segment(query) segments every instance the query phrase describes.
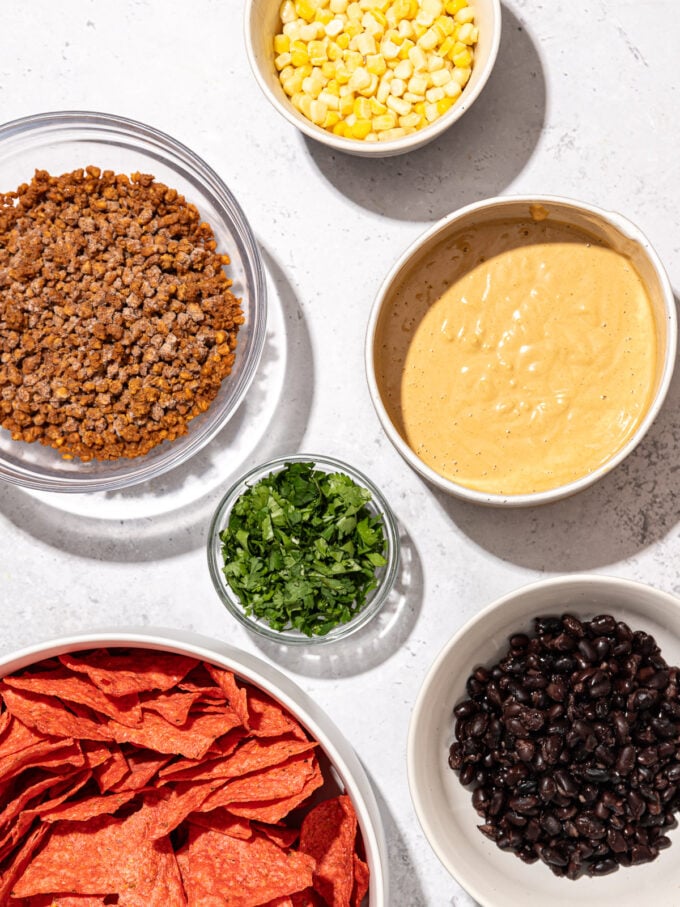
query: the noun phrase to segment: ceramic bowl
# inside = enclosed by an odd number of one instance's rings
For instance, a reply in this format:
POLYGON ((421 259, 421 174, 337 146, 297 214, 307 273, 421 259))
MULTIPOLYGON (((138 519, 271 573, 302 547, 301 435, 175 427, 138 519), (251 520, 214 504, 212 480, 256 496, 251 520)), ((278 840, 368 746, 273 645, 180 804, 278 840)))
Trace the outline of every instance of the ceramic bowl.
POLYGON ((414 807, 426 837, 444 866, 482 907, 556 907, 616 905, 620 907, 637 907, 653 894, 654 907, 675 907, 678 902, 680 871, 676 850, 680 845, 680 828, 668 831, 672 844, 652 862, 625 868, 601 877, 582 877, 575 881, 555 876, 542 861, 527 865, 513 854, 502 851, 476 829, 484 821, 472 807, 471 795, 448 765, 449 748, 454 739, 453 707, 466 698, 466 680, 478 665, 492 666, 507 649, 509 635, 531 631, 534 616, 559 616, 567 611, 585 620, 606 613, 626 622, 632 630, 644 630, 655 638, 668 665, 680 665, 680 600, 662 591, 624 579, 595 575, 575 575, 540 581, 503 596, 470 620, 446 643, 428 671, 416 699, 409 728, 407 755, 409 784, 414 807))
MULTIPOLYGON (((552 196, 492 197, 455 211, 431 227, 405 250, 384 279, 370 313, 366 336, 365 361, 369 391, 379 419, 389 439, 408 464, 433 485, 450 494, 474 503, 510 507, 532 506, 557 500, 586 488, 617 466, 642 440, 655 418, 665 398, 674 369, 677 338, 677 318, 673 291, 663 266, 647 238, 634 224, 620 214, 603 210, 590 204, 552 196), (638 426, 622 446, 598 467, 574 480, 548 489, 516 494, 493 493, 474 489, 438 473, 415 452, 406 438, 400 410, 401 386, 391 386, 380 361, 397 362, 402 370, 413 334, 426 310, 422 301, 430 298, 429 277, 420 276, 419 268, 432 265, 465 231, 481 224, 492 224, 514 219, 553 222, 594 238, 630 260, 645 286, 651 305, 656 332, 656 355, 651 391, 638 426), (398 312, 394 300, 400 300, 398 312)), ((578 336, 572 353, 578 357, 580 340, 578 336)), ((543 469, 540 454, 536 458, 536 470, 543 469)), ((448 328, 455 335, 457 325, 448 328)))
POLYGON ((261 659, 224 643, 185 631, 144 628, 95 633, 84 633, 40 643, 0 658, 0 677, 61 654, 101 648, 118 649, 144 649, 174 653, 196 658, 234 672, 242 679, 266 692, 293 715, 319 743, 330 765, 328 796, 332 796, 339 791, 349 794, 356 811, 371 876, 369 894, 362 907, 388 907, 390 900, 388 889, 387 850, 379 809, 369 780, 351 745, 317 704, 285 675, 261 659))
POLYGON ((496 60, 501 34, 501 6, 499 0, 475 0, 476 25, 479 29, 479 40, 475 50, 475 58, 470 79, 456 102, 446 113, 424 128, 400 138, 382 142, 368 142, 358 139, 341 137, 315 124, 296 109, 282 88, 274 62, 273 40, 280 28, 279 10, 281 5, 280 0, 248 0, 245 4, 245 43, 252 70, 263 93, 278 112, 305 135, 335 150, 366 157, 387 157, 415 150, 436 138, 457 121, 472 106, 487 82, 496 60))

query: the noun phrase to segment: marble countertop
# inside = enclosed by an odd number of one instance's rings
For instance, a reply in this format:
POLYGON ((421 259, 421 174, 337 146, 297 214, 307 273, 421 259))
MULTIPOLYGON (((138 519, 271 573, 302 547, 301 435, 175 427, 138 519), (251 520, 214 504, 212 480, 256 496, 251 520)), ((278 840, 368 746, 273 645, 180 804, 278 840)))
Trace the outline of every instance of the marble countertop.
POLYGON ((410 155, 374 161, 344 156, 304 138, 271 108, 251 76, 242 41, 242 3, 237 0, 79 0, 5 0, 0 11, 0 121, 60 108, 100 110, 147 122, 190 146, 220 173, 246 212, 261 247, 271 289, 271 313, 265 350, 254 388, 237 418, 194 461, 154 482, 120 493, 84 497, 45 495, 0 485, 0 647, 4 653, 47 637, 111 625, 187 628, 237 645, 275 663, 311 694, 352 742, 373 781, 389 841, 393 907, 472 907, 473 901, 443 869, 420 830, 408 794, 405 751, 410 712, 423 677, 445 640, 493 598, 543 576, 590 570, 645 581, 671 593, 680 593, 678 515, 680 484, 680 374, 646 439, 626 461, 592 488, 555 505, 518 511, 487 510, 452 499, 426 485, 395 452, 378 424, 364 378, 363 345, 369 308, 380 282, 399 253, 432 222, 466 203, 492 195, 535 192, 580 198, 627 215, 647 234, 668 270, 672 285, 680 286, 680 72, 676 60, 680 23, 674 0, 641 3, 592 0, 579 10, 563 1, 509 0, 503 4, 503 33, 497 65, 485 90, 470 111, 437 141, 410 155), (234 475, 265 458, 297 451, 329 453, 347 459, 377 481, 398 516, 404 558, 397 587, 381 616, 358 639, 303 653, 257 642, 229 617, 211 587, 204 546, 210 514, 234 475))

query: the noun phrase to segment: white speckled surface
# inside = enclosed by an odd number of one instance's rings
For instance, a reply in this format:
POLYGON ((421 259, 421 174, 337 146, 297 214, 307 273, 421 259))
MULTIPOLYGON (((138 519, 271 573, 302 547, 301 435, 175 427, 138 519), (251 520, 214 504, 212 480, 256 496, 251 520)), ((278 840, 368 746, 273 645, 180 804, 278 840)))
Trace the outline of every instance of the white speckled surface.
POLYGON ((401 460, 382 434, 363 379, 363 342, 367 313, 380 280, 398 253, 429 223, 465 202, 496 194, 533 191, 582 198, 626 214, 646 232, 664 261, 674 287, 680 286, 680 74, 675 58, 680 39, 680 21, 674 1, 593 0, 580 9, 561 1, 511 0, 504 5, 504 33, 495 73, 473 109, 436 143, 406 157, 370 161, 336 155, 302 137, 270 109, 246 67, 239 0, 4 1, 0 9, 0 121, 55 109, 97 109, 145 121, 181 139, 219 171, 247 213, 262 248, 273 287, 270 334, 253 400, 237 418, 238 442, 229 426, 196 463, 141 490, 83 502, 41 497, 0 486, 0 646, 5 652, 48 636, 94 627, 137 624, 184 627, 215 636, 272 659, 308 691, 347 734, 375 782, 391 847, 394 907, 472 907, 473 902, 444 872, 417 826, 406 785, 405 742, 411 706, 424 673, 445 640, 471 615, 497 596, 543 575, 591 570, 625 576, 679 593, 680 373, 654 427, 637 451, 601 483, 571 499, 539 510, 500 512, 462 504, 430 489, 401 460), (347 457, 380 484, 400 520, 405 561, 398 588, 381 618, 358 639, 307 656, 257 644, 227 617, 210 585, 204 551, 208 517, 234 472, 270 456, 302 449, 347 457))

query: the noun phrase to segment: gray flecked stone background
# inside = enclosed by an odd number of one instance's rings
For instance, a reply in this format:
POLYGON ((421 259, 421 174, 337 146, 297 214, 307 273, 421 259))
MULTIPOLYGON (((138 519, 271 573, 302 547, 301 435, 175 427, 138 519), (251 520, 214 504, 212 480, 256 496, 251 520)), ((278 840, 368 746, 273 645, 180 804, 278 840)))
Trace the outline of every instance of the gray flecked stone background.
POLYGON ((306 139, 279 117, 261 95, 250 72, 242 43, 242 3, 237 0, 118 0, 4 1, 0 8, 0 122, 58 108, 101 110, 148 122, 187 144, 219 172, 241 203, 260 242, 270 283, 272 311, 264 357, 251 395, 235 421, 192 463, 146 486, 117 494, 64 499, 0 485, 0 648, 4 653, 47 637, 104 626, 135 625, 187 628, 228 641, 277 663, 318 701, 352 742, 375 784, 390 845, 393 907, 474 907, 474 903, 444 871, 418 827, 407 789, 405 747, 410 710, 425 673, 441 646, 470 616, 498 596, 542 576, 589 570, 643 581, 680 594, 677 518, 680 483, 680 374, 674 382, 662 412, 639 448, 609 476, 572 499, 540 509, 502 512, 469 506, 431 489, 410 470, 387 442, 372 408, 364 378, 363 347, 368 310, 383 276, 404 247, 432 222, 463 204, 491 195, 533 192, 577 197, 620 212, 639 224, 658 252, 675 287, 680 286, 680 71, 676 62, 680 22, 674 0, 573 3, 512 0, 503 4, 503 36, 495 72, 474 107, 438 141, 410 155, 376 162, 346 157, 306 139), (385 611, 358 639, 307 655, 257 643, 229 618, 211 588, 204 551, 209 516, 234 474, 268 457, 300 450, 330 453, 355 463, 382 487, 400 521, 404 556, 402 574, 385 611))

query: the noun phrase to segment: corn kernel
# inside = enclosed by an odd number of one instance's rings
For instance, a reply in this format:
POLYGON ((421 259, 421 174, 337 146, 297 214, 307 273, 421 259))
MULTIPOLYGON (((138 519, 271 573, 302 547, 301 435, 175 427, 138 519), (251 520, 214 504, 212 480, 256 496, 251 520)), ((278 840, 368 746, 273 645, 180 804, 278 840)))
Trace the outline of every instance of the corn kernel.
POLYGON ((282 53, 275 58, 274 63, 277 70, 282 71, 287 67, 291 65, 292 58, 290 53, 282 53))
POLYGON ((469 68, 462 68, 456 67, 452 72, 452 78, 457 81, 461 88, 466 85, 470 77, 471 71, 469 68))
POLYGON ((423 74, 416 74, 407 82, 408 91, 414 94, 424 97, 425 93, 429 86, 429 80, 427 76, 423 74))
POLYGON ((334 78, 337 70, 335 63, 330 61, 324 61, 321 65, 321 71, 325 78, 330 79, 334 78))
POLYGON ((435 20, 435 16, 421 8, 416 17, 415 22, 419 25, 421 25, 427 28, 433 25, 435 20))
POLYGON ((349 20, 353 20, 360 23, 362 16, 362 10, 360 4, 354 0, 354 2, 350 2, 347 7, 346 13, 349 20))
POLYGON ((369 101, 371 116, 377 116, 386 113, 388 108, 385 104, 379 102, 376 97, 371 97, 369 101))
POLYGON ((357 120, 351 127, 351 134, 353 138, 363 139, 371 132, 373 128, 371 120, 357 120))
POLYGON ((339 110, 340 102, 338 95, 328 91, 327 89, 324 89, 319 93, 318 100, 325 104, 329 111, 335 111, 339 110))
POLYGON ((294 21, 297 17, 295 5, 291 0, 284 0, 280 7, 279 14, 281 21, 284 25, 294 21))
POLYGON ((454 16, 455 21, 462 24, 472 22, 474 21, 474 11, 471 7, 467 6, 457 11, 454 16))
POLYGON ((364 56, 377 53, 375 38, 371 34, 363 33, 356 36, 355 41, 355 49, 364 56))
POLYGON ((379 54, 372 55, 367 55, 366 60, 366 68, 369 73, 381 76, 386 71, 387 67, 385 59, 379 54))
POLYGON ((388 141, 403 137, 406 133, 404 129, 400 127, 398 127, 379 133, 379 141, 388 141))
POLYGON ((470 52, 466 48, 466 50, 459 53, 455 55, 452 59, 452 61, 456 67, 465 68, 469 67, 472 61, 470 52))
POLYGON ((403 128, 407 129, 416 128, 420 126, 422 119, 421 115, 413 111, 405 115, 399 117, 399 125, 403 128))
POLYGON ((394 60, 399 56, 400 46, 390 39, 386 38, 382 40, 380 47, 380 51, 386 60, 394 60))
POLYGON ((442 88, 435 87, 428 89, 425 96, 428 103, 434 103, 438 101, 444 97, 444 92, 442 88))
POLYGON ((330 0, 329 7, 332 12, 336 15, 346 12, 348 4, 348 0, 330 0))
POLYGON ((396 77, 405 81, 409 80, 413 73, 413 64, 408 60, 400 60, 398 64, 394 68, 394 73, 396 77))
POLYGON ((416 46, 409 51, 408 57, 412 64, 416 72, 428 69, 427 68, 427 57, 423 50, 420 47, 416 46))
POLYGON ((448 0, 445 4, 445 10, 448 15, 453 16, 460 10, 466 7, 468 4, 467 0, 448 0))
POLYGON ((429 28, 418 40, 416 43, 423 51, 432 51, 440 42, 440 37, 435 28, 429 28))
POLYGON ((444 87, 451 79, 451 74, 449 70, 445 68, 443 68, 431 73, 430 77, 433 87, 444 87))
POLYGON ((468 22, 460 26, 458 33, 458 40, 462 43, 469 45, 474 43, 474 26, 468 22))
POLYGON ((386 79, 387 73, 380 80, 376 95, 376 99, 381 103, 385 103, 390 94, 390 83, 388 79, 386 79))
POLYGON ((448 16, 440 16, 435 20, 435 24, 438 30, 442 33, 445 38, 453 34, 455 26, 453 19, 448 16))
POLYGON ((387 100, 386 104, 388 108, 398 115, 402 116, 406 115, 412 111, 412 104, 401 98, 390 95, 387 100))
POLYGON ((444 87, 444 91, 446 96, 451 98, 455 100, 461 93, 462 89, 459 83, 452 78, 444 87))
POLYGON ((327 44, 322 41, 315 40, 308 43, 308 53, 310 61, 314 66, 321 66, 327 59, 327 44))
POLYGON ((354 98, 352 94, 347 94, 349 95, 339 97, 339 112, 343 118, 353 114, 354 104, 354 98))
POLYGON ((301 23, 300 25, 301 20, 296 19, 293 21, 283 25, 283 34, 288 37, 290 42, 300 39, 301 23))
POLYGON ((414 33, 413 26, 410 20, 406 19, 401 19, 398 24, 397 28, 400 35, 405 38, 411 38, 414 33))
POLYGON ((425 117, 428 122, 433 122, 437 119, 439 115, 438 109, 436 103, 425 103, 425 117))
POLYGON ((395 127, 397 123, 396 115, 392 112, 388 112, 383 115, 375 117, 372 122, 372 127, 374 131, 378 132, 391 129, 395 127))
POLYGON ((369 120, 372 116, 372 112, 370 106, 370 102, 368 99, 360 97, 355 99, 353 105, 353 112, 358 120, 369 120))
POLYGON ((330 110, 322 124, 321 124, 324 129, 331 129, 340 121, 340 117, 338 112, 330 110))
POLYGON ((454 99, 449 97, 445 97, 440 99, 437 103, 437 108, 440 116, 447 112, 454 103, 454 99))
POLYGON ((310 23, 314 18, 316 7, 314 0, 295 0, 295 9, 297 16, 310 23))
POLYGON ((374 96, 377 90, 379 82, 379 77, 374 74, 370 74, 370 83, 365 88, 361 89, 357 92, 367 98, 373 96, 374 96))
POLYGON ((411 40, 409 38, 405 38, 401 46, 400 51, 398 56, 400 60, 405 60, 409 59, 409 55, 411 48, 415 47, 415 43, 411 40))
POLYGON ((427 68, 430 73, 441 69, 445 67, 445 63, 441 55, 433 52, 428 55, 427 60, 427 68))
POLYGON ((333 18, 325 25, 324 30, 326 35, 331 38, 335 38, 344 32, 344 21, 338 17, 333 18))
POLYGON ((435 17, 441 16, 444 10, 444 3, 440 0, 420 0, 421 9, 429 13, 435 17))
POLYGON ((342 49, 345 50, 349 47, 350 40, 350 36, 343 32, 337 36, 336 44, 342 49))
POLYGON ((277 34, 274 39, 274 50, 277 55, 289 52, 290 48, 290 38, 285 34, 277 34))
POLYGON ((333 126, 333 134, 343 137, 346 135, 346 127, 344 121, 341 120, 333 126))
POLYGON ((334 17, 333 13, 328 9, 317 9, 315 16, 315 22, 321 23, 324 27, 332 21, 334 17))

